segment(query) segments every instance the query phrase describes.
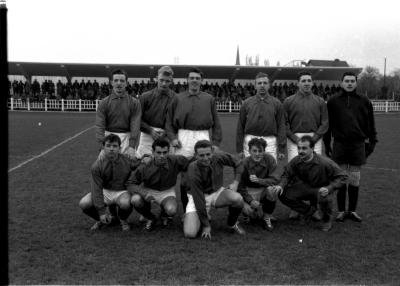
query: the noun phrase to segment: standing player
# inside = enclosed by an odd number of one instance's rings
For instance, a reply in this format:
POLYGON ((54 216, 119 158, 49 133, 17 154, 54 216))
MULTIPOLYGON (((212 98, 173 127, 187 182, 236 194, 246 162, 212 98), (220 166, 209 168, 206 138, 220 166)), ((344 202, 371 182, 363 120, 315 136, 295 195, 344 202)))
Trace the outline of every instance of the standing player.
POLYGON ((211 227, 209 219, 209 214, 211 207, 220 208, 225 207, 229 207, 228 224, 232 231, 242 235, 246 233, 238 224, 238 219, 243 207, 243 200, 241 196, 237 191, 238 184, 242 167, 240 161, 234 159, 232 155, 224 152, 214 153, 213 147, 210 141, 206 140, 199 140, 194 147, 196 160, 189 164, 187 175, 187 179, 190 187, 189 201, 186 208, 186 213, 184 219, 184 225, 183 229, 185 237, 191 238, 195 238, 202 226, 201 236, 205 238, 211 238, 211 227), (228 188, 223 187, 223 174, 224 166, 229 166, 234 168, 235 180, 228 188))
MULTIPOLYGON (((188 90, 181 93, 174 97, 168 112, 166 124, 166 131, 168 136, 171 141, 171 145, 175 148, 175 154, 181 155, 191 159, 194 155, 194 146, 197 141, 202 140, 211 140, 216 150, 222 141, 222 132, 220 123, 216 108, 215 101, 213 96, 200 90, 203 77, 203 73, 198 68, 192 68, 187 75, 188 86, 188 90)), ((180 191, 183 210, 185 210, 188 201, 187 194, 187 187, 184 176, 182 176, 180 191)))
POLYGON ((275 160, 284 158, 286 143, 286 136, 284 112, 281 102, 269 94, 270 82, 268 75, 264 73, 257 73, 255 81, 256 95, 246 99, 241 107, 237 127, 236 148, 238 153, 244 152, 245 157, 249 156, 249 147, 248 143, 252 138, 257 137, 263 138, 267 143, 267 147, 266 152, 272 155, 275 159, 275 160))
POLYGON ((378 142, 372 103, 366 96, 357 94, 356 90, 357 84, 357 76, 351 72, 345 72, 342 77, 342 89, 340 93, 335 95, 330 98, 327 104, 329 114, 330 126, 329 131, 324 138, 325 140, 326 153, 347 172, 349 178, 348 182, 348 186, 345 185, 340 188, 337 194, 338 214, 336 220, 342 222, 346 217, 361 223, 362 219, 356 212, 359 191, 361 166, 366 163, 366 158, 374 151, 375 145, 378 142), (348 213, 345 212, 346 202, 346 193, 348 193, 349 200, 348 213), (333 135, 333 151, 330 142, 333 135))
POLYGON ((79 205, 84 213, 96 220, 96 222, 91 228, 91 230, 96 230, 100 228, 104 225, 110 223, 112 218, 109 208, 111 206, 117 206, 117 212, 123 231, 127 231, 131 228, 126 220, 129 216, 132 210, 132 206, 130 202, 131 197, 127 189, 127 181, 131 173, 141 162, 135 159, 130 159, 124 155, 120 154, 121 142, 120 138, 114 134, 109 134, 104 138, 103 143, 104 156, 97 159, 91 167, 92 179, 92 190, 80 200, 79 205))
POLYGON ((326 104, 322 98, 312 93, 313 80, 310 72, 301 72, 298 76, 298 87, 299 89, 297 93, 285 99, 283 104, 286 120, 286 131, 288 139, 287 141, 288 161, 292 160, 297 154, 297 143, 302 136, 306 135, 310 135, 315 144, 315 152, 318 154, 322 154, 322 138, 328 129, 328 114, 326 104))
POLYGON ((175 196, 175 187, 178 174, 183 171, 186 171, 189 161, 184 156, 178 155, 169 155, 169 141, 165 138, 158 138, 152 143, 153 157, 151 161, 145 164, 140 165, 136 171, 132 173, 128 183, 128 189, 132 194, 131 202, 135 209, 147 219, 145 229, 151 231, 155 225, 156 218, 151 212, 151 202, 154 201, 161 206, 161 218, 165 227, 177 212, 177 202, 175 196))
MULTIPOLYGON (((127 73, 123 70, 116 70, 112 72, 112 84, 113 88, 112 93, 101 101, 98 107, 96 115, 96 137, 98 142, 101 143, 105 136, 111 133, 118 135, 121 140, 121 153, 126 154, 132 158, 135 156, 135 149, 139 136, 141 113, 141 109, 139 101, 128 94, 126 90, 128 77, 127 73)), ((103 156, 102 151, 99 156, 103 156)))
POLYGON ((272 221, 273 219, 272 214, 275 208, 277 196, 269 187, 278 183, 277 166, 276 160, 269 154, 265 152, 267 144, 263 138, 254 138, 249 141, 248 146, 250 157, 245 158, 243 162, 243 170, 238 188, 238 191, 242 196, 245 202, 243 213, 247 218, 252 217, 257 217, 259 208, 261 204, 263 215, 263 227, 271 232, 273 228, 272 221))
MULTIPOLYGON (((288 163, 297 155, 297 143, 300 137, 307 135, 311 135, 315 145, 314 151, 318 154, 322 154, 322 138, 328 129, 328 114, 325 101, 320 97, 312 93, 313 80, 310 72, 300 72, 298 75, 298 87, 299 89, 297 93, 285 99, 283 104, 285 112, 286 122, 287 141, 288 163)), ((289 216, 291 218, 295 218, 299 215, 296 212, 292 211, 289 216)), ((318 220, 320 219, 317 211, 314 216, 318 220)))
POLYGON ((173 70, 168 66, 163 66, 158 70, 157 87, 149 91, 142 94, 139 98, 141 105, 142 114, 141 123, 141 131, 139 144, 137 152, 138 157, 141 157, 146 154, 152 154, 152 145, 153 141, 159 138, 165 137, 165 124, 168 107, 175 95, 174 91, 170 89, 170 86, 173 82, 173 70))
POLYGON ((280 194, 279 197, 282 203, 300 213, 304 216, 305 222, 312 216, 316 209, 315 205, 318 203, 323 215, 322 219, 323 223, 321 227, 323 231, 329 231, 332 227, 332 222, 333 196, 334 192, 342 187, 346 183, 347 177, 346 173, 333 161, 314 152, 314 141, 311 136, 306 135, 300 138, 297 144, 298 148, 298 155, 285 166, 284 172, 278 185, 271 188, 280 194), (303 200, 310 200, 310 205, 306 204, 303 200))

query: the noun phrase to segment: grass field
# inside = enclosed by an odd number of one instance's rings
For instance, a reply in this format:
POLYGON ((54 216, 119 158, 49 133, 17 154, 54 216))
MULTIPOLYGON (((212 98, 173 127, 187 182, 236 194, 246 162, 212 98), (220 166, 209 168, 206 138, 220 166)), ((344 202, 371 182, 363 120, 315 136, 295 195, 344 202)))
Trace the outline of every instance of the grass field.
MULTIPOLYGON (((400 183, 400 114, 377 114, 376 118, 379 142, 363 173, 358 211, 365 220, 360 224, 351 222, 335 223, 331 233, 322 233, 314 222, 305 227, 287 219, 288 209, 278 202, 275 214, 279 219, 273 233, 262 230, 258 225, 243 225, 248 233, 244 238, 229 233, 225 225, 227 210, 218 210, 213 213, 213 237, 211 241, 185 239, 182 233, 180 219, 176 217, 173 224, 165 229, 158 228, 150 233, 143 232, 135 210, 129 219, 133 229, 127 233, 122 233, 119 226, 110 227, 94 233, 88 230, 94 221, 82 214, 78 206, 79 199, 90 190, 90 177, 89 168, 97 155, 94 128, 88 130, 67 143, 9 173, 9 275, 11 284, 383 284, 398 285, 400 280, 400 194, 398 190, 400 183)), ((93 126, 95 113, 75 113, 9 112, 9 169, 78 133, 93 126)), ((222 148, 233 153, 237 115, 221 114, 224 137, 222 148)), ((227 169, 225 182, 232 178, 232 171, 227 169)))

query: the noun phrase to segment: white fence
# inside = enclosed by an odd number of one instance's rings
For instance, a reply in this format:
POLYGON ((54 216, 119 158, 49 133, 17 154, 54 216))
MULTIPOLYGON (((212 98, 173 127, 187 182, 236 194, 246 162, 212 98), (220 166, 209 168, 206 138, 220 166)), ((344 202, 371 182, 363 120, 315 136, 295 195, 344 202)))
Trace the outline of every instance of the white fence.
MULTIPOLYGON (((91 101, 93 100, 66 100, 46 99, 40 102, 30 102, 29 99, 26 100, 10 98, 8 101, 8 110, 23 110, 52 111, 96 111, 100 100, 91 101)), ((372 101, 373 106, 375 112, 400 112, 400 102, 386 101, 372 101)), ((236 103, 229 101, 224 102, 217 102, 216 105, 218 111, 223 112, 238 112, 242 103, 236 103)))

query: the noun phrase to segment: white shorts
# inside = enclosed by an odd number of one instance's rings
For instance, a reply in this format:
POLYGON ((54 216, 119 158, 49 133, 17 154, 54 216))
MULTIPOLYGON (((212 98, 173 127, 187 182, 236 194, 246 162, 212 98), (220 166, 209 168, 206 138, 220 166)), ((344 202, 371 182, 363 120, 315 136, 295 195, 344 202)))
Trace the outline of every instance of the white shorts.
MULTIPOLYGON (((152 153, 152 145, 154 141, 151 135, 143 132, 141 132, 140 135, 139 145, 137 149, 136 155, 138 158, 142 158, 145 154, 151 155, 152 153)), ((165 131, 161 128, 153 127, 150 127, 156 130, 154 131, 165 131)))
POLYGON ((129 194, 130 193, 126 190, 119 191, 115 191, 104 189, 103 190, 104 203, 107 205, 109 205, 116 204, 117 202, 118 197, 124 193, 126 193, 125 192, 129 194))
POLYGON ((277 161, 277 140, 275 136, 256 136, 248 134, 246 136, 245 134, 243 145, 243 150, 245 157, 246 157, 250 156, 248 143, 251 139, 256 138, 260 138, 264 139, 267 143, 266 152, 267 153, 273 156, 276 161, 277 161))
MULTIPOLYGON (((298 155, 298 151, 297 146, 294 142, 287 138, 288 161, 289 163, 294 157, 298 155)), ((322 138, 315 143, 314 150, 316 153, 321 155, 322 153, 322 138)), ((312 132, 310 133, 296 133, 294 134, 300 138, 305 135, 313 136, 315 134, 312 132)))
POLYGON ((121 146, 120 153, 122 154, 126 154, 129 147, 130 132, 124 133, 120 133, 105 131, 105 136, 112 134, 114 134, 118 136, 121 140, 121 146))
MULTIPOLYGON (((215 204, 218 198, 223 191, 227 189, 225 187, 221 187, 219 190, 213 193, 209 194, 205 194, 206 208, 208 216, 212 206, 213 207, 215 208, 215 204)), ((188 203, 186 207, 186 213, 192 212, 196 212, 197 210, 195 205, 194 200, 191 194, 188 194, 188 203)))
POLYGON ((168 197, 176 197, 175 191, 175 187, 172 187, 172 188, 162 191, 152 190, 154 189, 143 188, 142 190, 146 193, 145 198, 148 201, 153 201, 160 205, 161 205, 162 201, 168 197))
POLYGON ((197 141, 202 140, 210 140, 210 135, 208 130, 189 130, 179 129, 178 132, 178 140, 182 143, 182 147, 178 149, 177 147, 175 150, 175 155, 182 155, 186 157, 186 158, 190 158, 194 156, 194 146, 197 141))

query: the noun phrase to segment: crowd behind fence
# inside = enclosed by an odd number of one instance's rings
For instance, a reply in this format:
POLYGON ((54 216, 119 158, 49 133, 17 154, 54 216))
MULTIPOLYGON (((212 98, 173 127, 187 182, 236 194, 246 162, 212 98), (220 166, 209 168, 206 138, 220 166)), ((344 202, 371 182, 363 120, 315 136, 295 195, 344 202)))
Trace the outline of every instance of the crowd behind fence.
MULTIPOLYGON (((100 100, 84 100, 80 99, 76 100, 58 99, 48 99, 46 98, 42 101, 31 101, 29 98, 26 100, 11 98, 8 101, 8 110, 49 111, 77 111, 81 112, 88 111, 96 111, 99 104, 100 100)), ((400 102, 388 101, 372 101, 373 107, 375 112, 400 112, 400 102)), ((240 110, 241 104, 240 102, 226 101, 216 101, 217 111, 222 112, 237 112, 240 110)))
MULTIPOLYGON (((98 83, 95 79, 93 82, 89 80, 84 82, 84 80, 64 83, 59 80, 56 84, 50 80, 46 80, 40 84, 36 79, 31 83, 14 80, 13 82, 9 81, 10 98, 25 100, 29 98, 31 102, 44 101, 45 97, 49 100, 55 99, 74 100, 96 100, 104 98, 110 94, 112 87, 110 83, 98 83)), ((208 83, 206 80, 202 86, 202 91, 212 94, 218 102, 240 102, 256 93, 254 84, 248 83, 245 84, 225 82, 221 83, 208 83)), ((282 101, 287 97, 293 94, 297 91, 297 85, 292 82, 274 82, 269 91, 271 95, 282 101)), ((128 82, 127 90, 130 95, 134 96, 138 96, 144 92, 153 89, 158 84, 154 81, 150 80, 146 82, 142 80, 141 82, 135 81, 132 83, 128 82)), ((312 88, 313 92, 326 100, 330 95, 340 91, 340 86, 333 84, 321 84, 314 84, 312 88)), ((176 82, 170 87, 177 93, 187 90, 187 83, 176 82)))

